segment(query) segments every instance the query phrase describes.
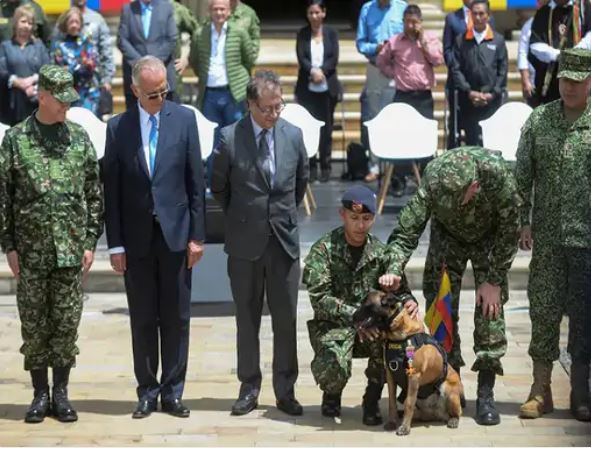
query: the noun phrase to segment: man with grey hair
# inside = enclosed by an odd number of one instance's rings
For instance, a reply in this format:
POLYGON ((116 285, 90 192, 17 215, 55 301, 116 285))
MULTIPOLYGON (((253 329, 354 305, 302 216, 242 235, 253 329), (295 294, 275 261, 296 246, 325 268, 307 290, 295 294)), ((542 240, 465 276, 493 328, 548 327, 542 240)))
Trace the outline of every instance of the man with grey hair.
POLYGON ((157 408, 157 399, 161 396, 162 410, 176 417, 189 417, 190 410, 181 403, 187 365, 189 340, 191 269, 203 255, 205 233, 204 183, 196 119, 193 111, 164 99, 169 92, 166 67, 157 57, 145 56, 137 61, 132 70, 132 89, 137 99, 136 105, 108 121, 105 157, 103 163, 107 241, 113 270, 124 275, 129 309, 138 400, 133 418, 144 418, 157 408), (162 374, 158 380, 159 352, 162 359, 162 374))
POLYGON ((238 362, 237 373, 241 384, 239 397, 232 408, 232 415, 244 415, 257 407, 261 383, 259 336, 262 306, 265 292, 271 315, 274 338, 273 369, 273 386, 278 408, 291 415, 302 415, 302 407, 295 398, 294 385, 298 374, 296 328, 297 298, 300 274, 297 208, 303 198, 308 179, 308 161, 301 130, 279 117, 284 105, 281 86, 276 74, 268 70, 259 70, 247 85, 247 101, 249 112, 244 118, 221 131, 221 140, 213 155, 212 194, 224 209, 226 228, 225 250, 228 255, 228 272, 236 309, 238 362))

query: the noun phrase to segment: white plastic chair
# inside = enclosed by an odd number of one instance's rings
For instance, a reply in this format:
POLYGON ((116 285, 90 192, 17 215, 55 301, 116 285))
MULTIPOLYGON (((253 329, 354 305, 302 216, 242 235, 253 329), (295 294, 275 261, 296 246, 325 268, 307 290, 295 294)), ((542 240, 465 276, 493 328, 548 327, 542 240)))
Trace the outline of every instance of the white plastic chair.
POLYGON ((210 156, 213 150, 215 130, 218 126, 218 124, 207 119, 198 109, 191 105, 183 104, 183 106, 191 110, 195 113, 198 131, 200 147, 202 160, 206 160, 210 156))
POLYGON ((104 155, 106 142, 106 132, 107 124, 98 118, 88 109, 80 107, 71 107, 67 113, 67 119, 68 119, 82 126, 86 130, 95 149, 97 157, 97 159, 101 159, 104 155))
MULTIPOLYGON (((326 123, 316 119, 301 105, 294 103, 288 103, 285 107, 281 114, 282 118, 301 129, 303 133, 304 145, 305 145, 308 158, 314 157, 317 153, 320 139, 320 130, 326 123)), ((313 209, 316 209, 316 202, 312 191, 309 184, 306 186, 306 194, 304 198, 304 205, 307 215, 311 215, 313 209)))
POLYGON ((412 160, 413 170, 418 182, 420 182, 420 173, 414 160, 434 156, 436 152, 438 142, 437 121, 425 118, 410 105, 403 103, 392 103, 383 108, 377 116, 364 124, 368 129, 369 142, 372 153, 377 157, 384 160, 388 163, 378 196, 378 214, 382 213, 383 208, 394 170, 394 163, 399 160, 412 160))
POLYGON ((501 106, 492 116, 485 120, 479 122, 482 129, 483 146, 489 149, 494 150, 501 151, 503 158, 507 161, 515 161, 517 148, 521 134, 521 129, 528 118, 532 111, 531 107, 525 103, 521 102, 508 102, 501 106))
POLYGON ((2 143, 5 133, 5 132, 11 127, 3 123, 0 123, 0 144, 2 143))

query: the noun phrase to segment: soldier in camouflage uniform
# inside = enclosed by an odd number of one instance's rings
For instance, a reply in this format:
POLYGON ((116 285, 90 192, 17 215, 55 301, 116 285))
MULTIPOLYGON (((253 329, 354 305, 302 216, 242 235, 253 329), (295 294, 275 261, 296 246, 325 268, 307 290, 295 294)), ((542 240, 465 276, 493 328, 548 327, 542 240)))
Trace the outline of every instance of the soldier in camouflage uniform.
POLYGON ((533 249, 528 289, 532 330, 529 353, 533 361, 533 383, 529 397, 521 407, 520 416, 527 418, 536 418, 553 409, 550 385, 553 362, 559 358, 560 323, 565 312, 569 315, 568 351, 572 358, 571 373, 571 411, 578 420, 591 421, 589 397, 589 367, 591 359, 591 140, 591 106, 588 101, 591 88, 591 52, 587 50, 571 49, 561 52, 558 76, 561 99, 536 108, 524 126, 517 153, 516 178, 519 191, 524 200, 520 215, 521 223, 520 248, 527 250, 533 249), (529 220, 533 202, 533 219, 529 220))
POLYGON ((177 75, 176 90, 176 94, 181 102, 182 101, 183 85, 182 80, 182 76, 189 63, 188 60, 188 56, 182 57, 182 33, 187 33, 191 38, 198 28, 198 21, 190 10, 178 0, 172 1, 175 22, 178 30, 176 47, 174 56, 175 58, 175 70, 177 75))
POLYGON ((419 190, 401 212, 398 225, 388 240, 391 264, 387 272, 395 276, 393 282, 382 283, 386 286, 395 286, 419 240, 427 223, 431 218, 431 232, 429 248, 424 270, 423 287, 427 310, 437 295, 443 266, 447 267, 451 282, 452 292, 453 345, 448 361, 458 371, 465 364, 461 356, 458 328, 458 312, 462 278, 468 261, 472 263, 477 290, 474 318, 474 350, 477 358, 471 370, 478 371, 477 423, 484 425, 495 425, 501 421, 495 406, 493 392, 495 376, 503 374, 501 359, 507 347, 503 306, 508 299, 507 273, 517 252, 519 198, 513 176, 506 162, 498 155, 480 147, 462 147, 445 153, 428 164, 419 190))
POLYGON ((0 246, 7 256, 8 263, 17 280, 17 301, 23 341, 21 352, 24 356, 24 368, 30 372, 34 389, 34 399, 25 416, 25 422, 41 422, 51 409, 56 417, 62 422, 75 421, 78 417, 68 400, 67 389, 70 370, 79 351, 76 345, 77 332, 82 310, 81 277, 92 265, 94 251, 103 226, 103 203, 95 151, 86 132, 78 125, 66 120, 65 115, 70 103, 80 98, 73 87, 72 75, 59 66, 45 65, 39 71, 39 108, 27 119, 7 131, 0 149, 0 246), (53 367, 53 386, 51 407, 48 380, 48 366, 53 367))
MULTIPOLYGON (((378 288, 378 279, 388 266, 383 258, 385 246, 374 236, 369 233, 374 222, 376 205, 375 194, 365 186, 354 186, 343 195, 340 213, 344 225, 328 233, 313 245, 305 261, 303 280, 307 287, 315 318, 307 322, 311 344, 315 353, 311 366, 313 376, 323 393, 321 410, 324 416, 334 417, 340 415, 341 394, 350 376, 353 357, 369 357, 366 373, 368 384, 363 400, 363 422, 367 425, 378 425, 382 422, 378 404, 384 382, 384 368, 381 342, 374 340, 377 332, 372 332, 368 335, 356 335, 352 318, 353 314, 362 303, 370 291, 378 288)), ((404 280, 398 292, 410 313, 416 314, 417 304, 404 280)))

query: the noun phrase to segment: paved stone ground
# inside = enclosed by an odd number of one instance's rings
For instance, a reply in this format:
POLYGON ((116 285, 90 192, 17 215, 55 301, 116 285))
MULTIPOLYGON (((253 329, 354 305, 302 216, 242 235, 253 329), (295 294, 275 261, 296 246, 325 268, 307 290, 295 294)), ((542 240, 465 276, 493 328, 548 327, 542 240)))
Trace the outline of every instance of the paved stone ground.
MULTIPOLYGON (((514 292, 507 312, 509 347, 504 361, 506 374, 498 383, 496 395, 502 416, 502 425, 488 428, 477 426, 473 419, 476 375, 466 370, 463 376, 469 404, 457 430, 452 430, 439 423, 417 423, 409 437, 400 437, 377 428, 362 426, 360 402, 364 387, 363 361, 355 360, 354 375, 344 393, 342 421, 337 422, 322 417, 319 410, 320 395, 309 370, 312 353, 304 324, 312 313, 306 293, 300 292, 298 333, 300 372, 296 392, 306 411, 301 418, 291 418, 275 409, 271 383, 272 338, 269 315, 264 317, 261 332, 262 358, 264 377, 259 409, 244 417, 233 417, 228 413, 239 388, 235 375, 235 327, 231 307, 198 305, 194 309, 191 331, 190 361, 184 400, 192 410, 190 418, 185 420, 158 413, 145 420, 131 420, 130 415, 135 403, 135 384, 133 376, 129 327, 124 295, 92 294, 86 304, 80 330, 81 355, 72 376, 71 397, 80 417, 79 422, 65 425, 51 419, 40 425, 27 425, 21 420, 32 394, 27 373, 22 370, 22 357, 19 353, 20 331, 13 296, 0 296, 0 446, 95 446, 129 446, 138 445, 161 446, 393 446, 585 446, 591 444, 591 425, 571 419, 568 410, 568 377, 563 367, 556 363, 553 383, 556 411, 543 419, 523 422, 516 416, 519 405, 529 391, 531 364, 526 352, 529 339, 529 322, 524 292, 514 292)), ((471 332, 473 293, 464 293, 461 313, 463 345, 467 364, 473 361, 471 332)), ((381 410, 386 411, 387 405, 383 398, 381 410)))

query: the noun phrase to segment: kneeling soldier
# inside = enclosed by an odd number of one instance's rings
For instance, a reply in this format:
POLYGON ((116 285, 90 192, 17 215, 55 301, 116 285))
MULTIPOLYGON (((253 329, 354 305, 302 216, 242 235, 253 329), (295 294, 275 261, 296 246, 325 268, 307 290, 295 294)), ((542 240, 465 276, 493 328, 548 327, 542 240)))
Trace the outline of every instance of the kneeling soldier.
MULTIPOLYGON (((383 422, 378 408, 384 381, 382 343, 376 340, 378 330, 362 331, 358 334, 353 326, 353 314, 366 298, 369 292, 379 288, 378 279, 385 271, 388 262, 384 258, 385 245, 369 233, 375 221, 376 195, 364 186, 354 186, 343 194, 340 215, 344 225, 325 235, 313 245, 305 261, 303 280, 307 287, 315 318, 307 322, 311 342, 315 355, 311 365, 313 376, 323 393, 322 414, 329 417, 340 416, 341 394, 350 376, 353 357, 370 357, 365 373, 369 381, 363 399, 363 423, 367 425, 378 425, 383 422)), ((409 313, 414 317, 418 311, 418 306, 404 278, 396 293, 402 298, 409 313)))

